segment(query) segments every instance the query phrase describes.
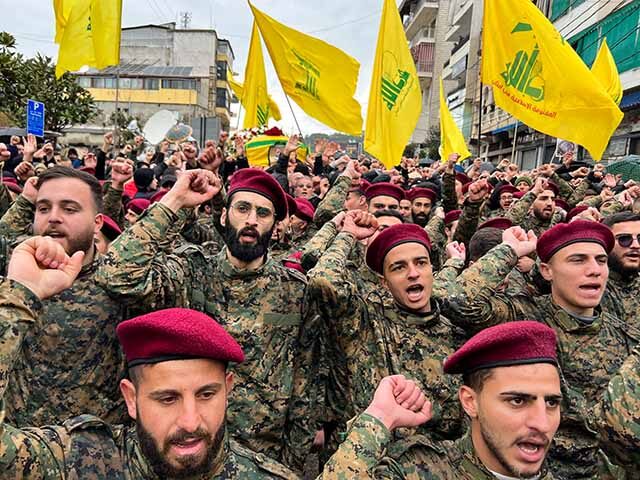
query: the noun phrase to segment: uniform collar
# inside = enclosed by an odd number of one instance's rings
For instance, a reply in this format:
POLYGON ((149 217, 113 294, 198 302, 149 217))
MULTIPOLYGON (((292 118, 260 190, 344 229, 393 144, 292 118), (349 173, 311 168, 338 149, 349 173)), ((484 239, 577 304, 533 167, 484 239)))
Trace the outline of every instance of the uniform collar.
POLYGON ((224 276, 228 278, 251 278, 260 276, 264 273, 268 260, 265 255, 265 261, 261 266, 254 270, 247 270, 239 269, 230 262, 227 256, 228 247, 224 247, 218 255, 218 262, 224 276))
POLYGON ((578 316, 570 313, 554 303, 550 296, 549 300, 553 308, 553 314, 551 321, 559 325, 564 331, 574 333, 590 333, 599 331, 602 324, 602 311, 600 306, 596 307, 594 312, 596 319, 591 323, 586 323, 580 320, 578 316))
POLYGON ((440 307, 436 300, 432 298, 430 301, 431 307, 431 311, 426 313, 420 313, 411 311, 394 301, 394 309, 399 321, 407 325, 413 325, 422 327, 426 327, 437 323, 440 319, 440 307))

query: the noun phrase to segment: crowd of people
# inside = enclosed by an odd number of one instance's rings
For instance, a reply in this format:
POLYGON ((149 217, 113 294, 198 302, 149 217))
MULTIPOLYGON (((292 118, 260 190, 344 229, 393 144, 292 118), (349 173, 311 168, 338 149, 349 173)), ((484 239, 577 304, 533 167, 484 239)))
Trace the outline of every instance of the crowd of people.
POLYGON ((32 135, 0 145, 3 173, 0 194, 0 389, 4 406, 0 426, 0 478, 31 479, 261 479, 265 478, 378 479, 640 479, 640 296, 640 186, 566 153, 560 160, 525 172, 507 158, 496 164, 476 158, 461 163, 457 153, 437 162, 405 156, 391 170, 365 154, 353 159, 332 142, 319 140, 306 160, 299 159, 300 138, 293 134, 269 168, 250 167, 242 138, 222 132, 218 140, 151 146, 141 136, 122 146, 107 132, 99 149, 57 149, 51 142, 39 146, 32 135))

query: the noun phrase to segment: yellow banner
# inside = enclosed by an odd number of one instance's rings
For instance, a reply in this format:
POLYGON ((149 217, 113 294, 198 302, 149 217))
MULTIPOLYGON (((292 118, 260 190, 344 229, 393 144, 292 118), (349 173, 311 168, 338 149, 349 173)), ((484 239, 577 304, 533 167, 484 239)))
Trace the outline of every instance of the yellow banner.
POLYGON ((283 25, 254 7, 250 4, 255 19, 285 93, 295 101, 308 115, 341 132, 357 135, 361 133, 362 125, 361 106, 354 98, 360 65, 356 60, 337 48, 325 42, 283 25))
POLYGON ((414 61, 408 46, 407 40, 396 4, 393 0, 384 0, 372 76, 367 114, 364 147, 366 151, 381 161, 386 167, 390 168, 400 163, 403 151, 412 136, 422 109, 422 94, 414 61))
POLYGON ((482 81, 493 87, 494 99, 498 106, 532 128, 549 135, 565 139, 584 146, 595 160, 600 160, 612 135, 622 119, 623 114, 596 78, 569 44, 565 41, 552 24, 530 0, 485 0, 482 57, 482 81))
POLYGON ((446 162, 450 154, 455 153, 460 154, 459 162, 471 156, 462 133, 459 129, 448 107, 444 91, 444 87, 442 77, 440 80, 440 123, 441 143, 439 151, 442 162, 446 162))
POLYGON ((603 41, 596 58, 591 68, 593 73, 617 105, 622 101, 623 93, 623 88, 620 79, 619 73, 613 56, 609 49, 605 38, 603 41))

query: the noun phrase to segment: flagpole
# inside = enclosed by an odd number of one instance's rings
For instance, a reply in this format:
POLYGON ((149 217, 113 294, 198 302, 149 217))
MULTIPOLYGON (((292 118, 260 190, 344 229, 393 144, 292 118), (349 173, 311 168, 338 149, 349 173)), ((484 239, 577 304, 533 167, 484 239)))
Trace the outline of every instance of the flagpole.
POLYGON ((236 129, 236 133, 239 129, 240 117, 242 109, 242 104, 240 103, 239 107, 237 123, 236 129))
POLYGON ((515 164, 515 152, 517 140, 519 122, 516 118, 516 123, 514 133, 513 145, 512 149, 511 162, 515 164))
POLYGON ((301 140, 302 142, 303 137, 304 137, 301 130, 296 117, 289 99, 287 94, 285 92, 285 97, 289 106, 296 125, 300 134, 301 140))

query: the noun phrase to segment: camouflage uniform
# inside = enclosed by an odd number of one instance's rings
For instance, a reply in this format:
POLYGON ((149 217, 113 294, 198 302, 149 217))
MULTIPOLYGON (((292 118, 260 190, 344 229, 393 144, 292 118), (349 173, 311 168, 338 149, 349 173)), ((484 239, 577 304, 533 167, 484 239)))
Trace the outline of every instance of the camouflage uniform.
MULTIPOLYGON (((392 443, 393 437, 387 428, 376 418, 364 413, 357 417, 352 423, 346 440, 325 466, 318 480, 385 479, 410 480, 495 480, 495 476, 484 466, 475 454, 473 445, 469 433, 456 441, 434 442, 424 435, 417 435, 392 443)), ((538 480, 553 480, 553 476, 544 469, 538 480)))
POLYGON ((558 338, 558 356, 562 371, 563 398, 562 421, 549 456, 551 470, 560 478, 625 478, 616 465, 606 465, 609 461, 600 448, 597 437, 585 426, 586 410, 590 402, 595 402, 606 388, 609 380, 620 367, 640 338, 628 329, 623 321, 599 307, 595 310, 597 316, 591 325, 573 316, 552 302, 551 295, 533 298, 526 294, 508 296, 496 290, 517 263, 517 257, 511 247, 503 244, 493 249, 459 276, 460 290, 450 297, 448 313, 451 319, 471 334, 489 326, 508 321, 531 319, 544 322, 556 331, 558 338))
POLYGON ((462 337, 446 318, 441 316, 436 301, 432 302, 432 312, 422 315, 405 311, 395 303, 387 291, 383 296, 381 284, 368 293, 358 286, 357 277, 348 265, 349 254, 356 244, 355 237, 340 232, 309 275, 307 294, 319 303, 323 318, 327 319, 330 341, 336 348, 332 361, 333 386, 328 393, 335 398, 326 400, 333 414, 343 423, 365 408, 382 378, 388 375, 404 373, 413 377, 434 402, 435 408, 434 418, 428 428, 435 433, 453 439, 459 432, 461 417, 456 394, 458 384, 454 378, 442 374, 441 364, 443 359, 454 351, 462 337))
POLYGON ((195 245, 186 246, 179 254, 173 253, 168 246, 182 228, 181 218, 159 202, 145 212, 136 223, 114 241, 98 273, 98 282, 124 302, 134 303, 147 311, 170 307, 187 307, 202 311, 217 319, 242 347, 246 358, 244 363, 231 367, 235 374, 234 388, 230 395, 230 405, 227 412, 230 430, 234 436, 254 450, 264 453, 273 458, 282 458, 286 464, 300 470, 314 435, 307 423, 310 416, 309 406, 305 404, 305 388, 310 389, 306 381, 312 374, 296 363, 305 358, 301 353, 303 315, 306 311, 303 304, 305 280, 303 276, 270 260, 254 271, 238 270, 228 261, 226 248, 216 256, 207 256, 195 245))
MULTIPOLYGON (((116 325, 125 319, 125 309, 96 283, 95 276, 101 258, 94 252, 95 257, 92 263, 83 267, 72 287, 44 301, 42 311, 34 325, 25 335, 5 396, 8 420, 16 426, 53 424, 64 418, 90 412, 100 416, 110 422, 120 422, 127 418, 118 386, 119 380, 124 375, 124 360, 115 332, 116 325)), ((21 195, 0 222, 1 229, 15 237, 30 231, 34 215, 34 206, 21 195)))
POLYGON ((10 207, 13 202, 11 198, 10 191, 4 183, 0 183, 0 217, 3 216, 10 207))
POLYGON ((103 184, 103 213, 108 216, 118 224, 122 229, 126 228, 127 224, 125 220, 125 214, 122 200, 123 190, 118 190, 113 187, 110 181, 103 184))
POLYGON ((626 321, 627 325, 636 332, 636 335, 640 336, 640 318, 637 316, 640 311, 640 275, 636 275, 632 277, 625 277, 617 272, 610 269, 607 285, 607 293, 603 299, 603 305, 615 312, 618 317, 626 321))
MULTIPOLYGON (((91 415, 76 416, 57 426, 18 429, 5 423, 3 410, 0 414, 0 476, 4 479, 40 479, 44 480, 66 478, 106 480, 160 480, 142 454, 135 428, 111 424, 91 415)), ((37 320, 37 316, 43 311, 43 305, 33 293, 18 283, 3 279, 0 283, 0 324, 0 394, 4 394, 7 384, 7 378, 24 336, 37 320)), ((263 455, 255 453, 225 438, 222 447, 216 456, 212 471, 203 478, 210 479, 294 479, 299 478, 281 465, 263 455)))
POLYGON ((556 224, 562 222, 562 216, 557 210, 549 220, 542 220, 538 218, 532 213, 530 213, 530 209, 533 203, 536 199, 536 194, 530 191, 524 195, 521 199, 513 204, 506 214, 505 217, 511 220, 514 225, 520 226, 526 231, 533 230, 538 237, 544 232, 556 224))
POLYGON ((352 184, 351 178, 341 174, 335 181, 333 185, 322 200, 318 205, 315 211, 314 218, 314 223, 318 226, 322 226, 340 212, 344 210, 344 203, 352 184))
POLYGON ((442 179, 442 205, 446 213, 453 210, 457 210, 459 207, 458 200, 455 189, 455 173, 452 174, 444 172, 442 179))

